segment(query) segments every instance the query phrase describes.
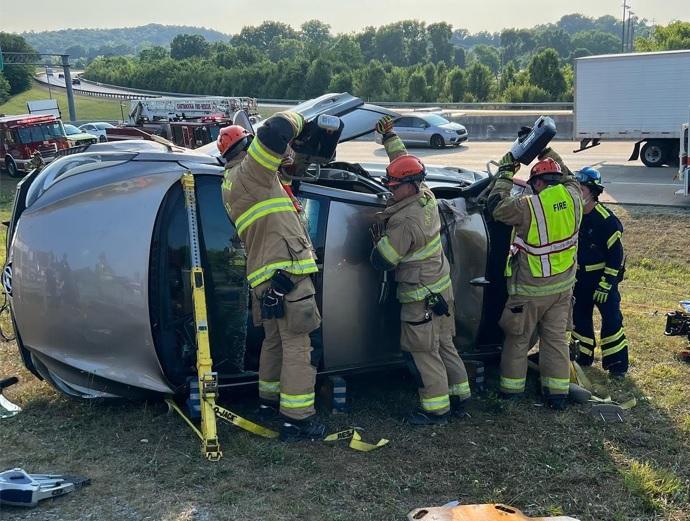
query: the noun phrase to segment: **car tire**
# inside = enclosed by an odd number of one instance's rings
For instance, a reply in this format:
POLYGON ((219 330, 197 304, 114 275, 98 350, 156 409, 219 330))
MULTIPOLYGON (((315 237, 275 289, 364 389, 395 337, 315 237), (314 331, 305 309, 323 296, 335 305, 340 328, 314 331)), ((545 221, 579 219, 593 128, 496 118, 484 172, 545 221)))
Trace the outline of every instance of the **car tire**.
POLYGON ((648 141, 643 146, 640 153, 640 158, 644 165, 648 167, 661 167, 665 161, 666 151, 664 146, 660 143, 653 141, 648 141))
POLYGON ((14 160, 10 155, 5 158, 5 163, 6 169, 10 177, 17 178, 21 177, 21 173, 20 173, 16 164, 14 160))
POLYGON ((107 140, 106 136, 102 135, 100 135, 98 139, 98 141, 102 143, 107 141, 107 140))
POLYGON ((432 148, 439 149, 444 147, 445 143, 441 135, 435 134, 431 137, 430 141, 430 145, 432 148))

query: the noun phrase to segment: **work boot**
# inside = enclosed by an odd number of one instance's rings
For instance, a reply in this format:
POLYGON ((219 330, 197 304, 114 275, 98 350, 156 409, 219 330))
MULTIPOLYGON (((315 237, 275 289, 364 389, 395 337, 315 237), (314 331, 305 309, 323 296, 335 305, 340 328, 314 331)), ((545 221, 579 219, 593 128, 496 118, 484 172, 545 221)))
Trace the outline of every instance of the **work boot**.
POLYGON ((406 417, 406 422, 412 425, 416 426, 439 425, 446 425, 451 414, 448 412, 438 415, 429 413, 419 409, 416 410, 406 417))
POLYGON ((450 396, 450 402, 451 406, 450 411, 451 416, 458 418, 464 418, 467 414, 465 410, 465 403, 467 399, 463 400, 458 396, 450 396))
POLYGON ((273 421, 278 419, 279 413, 279 402, 275 402, 261 399, 259 401, 259 406, 256 412, 256 416, 259 421, 264 422, 268 422, 273 421))
POLYGON ((279 437, 281 441, 286 441, 315 440, 325 438, 325 425, 319 422, 312 417, 302 420, 296 420, 283 416, 283 422, 280 428, 279 437))
POLYGON ((568 404, 567 399, 567 395, 550 395, 545 398, 545 403, 548 408, 558 411, 562 411, 566 410, 568 404))
POLYGON ((499 397, 501 400, 514 402, 524 398, 525 394, 524 392, 514 393, 508 393, 501 391, 499 393, 499 397))
POLYGON ((584 353, 579 353, 576 359, 577 364, 581 366, 582 367, 588 367, 592 366, 594 359, 592 356, 588 356, 583 354, 584 353))

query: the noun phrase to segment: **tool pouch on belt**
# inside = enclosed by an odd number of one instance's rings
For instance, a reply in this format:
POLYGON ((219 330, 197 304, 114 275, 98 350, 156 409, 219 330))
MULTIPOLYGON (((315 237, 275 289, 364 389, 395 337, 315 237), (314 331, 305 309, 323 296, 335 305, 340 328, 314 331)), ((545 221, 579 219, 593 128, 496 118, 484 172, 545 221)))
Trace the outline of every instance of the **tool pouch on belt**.
POLYGON ((409 352, 428 352, 432 350, 434 343, 434 325, 431 313, 426 307, 425 301, 416 302, 403 304, 401 308, 401 350, 409 352))
POLYGON ((284 308, 284 294, 279 293, 272 287, 270 287, 263 296, 261 300, 261 319, 263 320, 284 318, 285 313, 284 308))
POLYGON ((513 301, 509 298, 498 324, 506 335, 517 336, 522 336, 525 332, 525 328, 526 304, 517 301, 513 301))
POLYGON ((320 326, 321 318, 315 299, 315 289, 310 277, 305 277, 295 284, 293 290, 285 296, 284 307, 285 305, 285 316, 289 331, 295 334, 307 334, 315 330, 320 326))

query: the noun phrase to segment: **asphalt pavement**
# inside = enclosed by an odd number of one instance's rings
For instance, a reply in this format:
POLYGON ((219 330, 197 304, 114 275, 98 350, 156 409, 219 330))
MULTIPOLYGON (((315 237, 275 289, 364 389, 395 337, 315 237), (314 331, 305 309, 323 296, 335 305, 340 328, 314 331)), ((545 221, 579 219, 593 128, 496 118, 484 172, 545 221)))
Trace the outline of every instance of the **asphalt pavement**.
MULTIPOLYGON (((106 87, 94 82, 81 79, 81 84, 73 85, 73 89, 84 90, 103 93, 127 95, 137 94, 136 92, 122 88, 116 88, 106 87)), ((36 79, 40 82, 45 83, 49 81, 51 86, 54 86, 62 89, 66 88, 64 78, 58 77, 59 72, 56 71, 53 76, 47 77, 45 72, 36 75, 36 79)), ((83 71, 71 71, 71 77, 74 78, 83 71)))
MULTIPOLYGON (((669 206, 677 206, 690 209, 690 198, 674 194, 683 187, 681 182, 674 179, 678 172, 676 167, 647 168, 639 161, 627 161, 634 146, 632 142, 606 142, 595 148, 579 153, 572 152, 579 147, 579 142, 557 141, 552 143, 553 148, 562 156, 565 163, 573 170, 589 165, 598 168, 602 174, 605 190, 602 198, 604 202, 669 206)), ((438 150, 426 148, 408 148, 409 152, 417 155, 430 165, 452 166, 486 171, 486 162, 492 159, 497 161, 509 150, 510 142, 475 142, 469 141, 459 147, 438 150)), ((362 140, 341 144, 338 149, 338 159, 353 162, 387 162, 387 157, 382 146, 371 141, 362 140)), ((526 179, 529 169, 523 166, 517 176, 526 179)))

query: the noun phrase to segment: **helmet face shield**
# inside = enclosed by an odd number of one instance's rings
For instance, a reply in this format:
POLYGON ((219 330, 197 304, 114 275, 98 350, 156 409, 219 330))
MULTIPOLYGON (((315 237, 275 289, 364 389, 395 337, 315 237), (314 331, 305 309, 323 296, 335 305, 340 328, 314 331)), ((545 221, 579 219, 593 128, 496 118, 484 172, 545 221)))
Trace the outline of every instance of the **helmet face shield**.
POLYGON ((244 137, 229 147, 227 151, 222 155, 226 161, 230 161, 234 159, 241 152, 247 150, 252 141, 253 137, 252 134, 244 137))

